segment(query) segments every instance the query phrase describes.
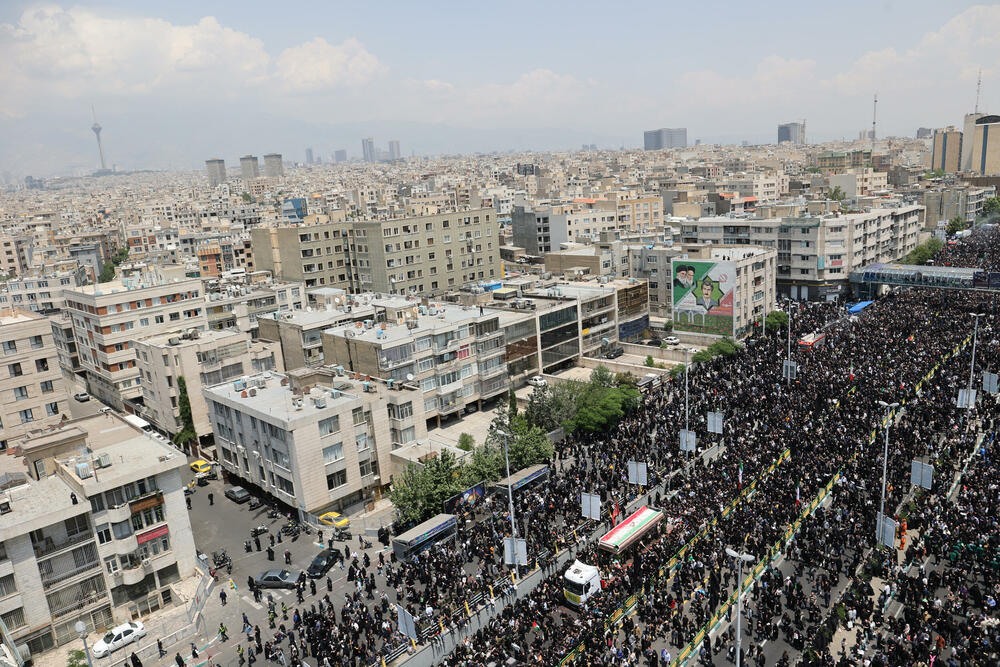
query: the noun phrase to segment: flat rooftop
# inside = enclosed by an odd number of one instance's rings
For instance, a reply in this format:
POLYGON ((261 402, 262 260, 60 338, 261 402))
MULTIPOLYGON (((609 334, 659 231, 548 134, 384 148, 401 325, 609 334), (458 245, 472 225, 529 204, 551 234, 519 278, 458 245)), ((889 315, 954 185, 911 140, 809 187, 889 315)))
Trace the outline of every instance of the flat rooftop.
POLYGON ((44 316, 34 313, 30 311, 18 308, 3 308, 0 312, 0 326, 5 325, 16 324, 36 320, 46 319, 44 316))
POLYGON ((306 417, 313 418, 322 415, 339 413, 343 403, 353 403, 359 399, 364 390, 362 381, 354 381, 347 377, 332 377, 332 387, 314 387, 307 393, 297 397, 289 384, 282 385, 282 380, 287 379, 287 375, 271 372, 248 376, 245 389, 240 381, 231 381, 205 388, 203 392, 219 399, 226 399, 257 412, 288 422, 306 417), (325 403, 323 407, 316 406, 313 398, 322 398, 325 403), (301 407, 296 406, 294 399, 303 398, 301 407), (245 390, 248 395, 243 396, 245 390))
POLYGON ((199 331, 197 339, 188 339, 182 338, 180 332, 170 332, 147 337, 137 340, 139 344, 164 347, 183 347, 215 342, 230 338, 238 337, 245 338, 247 335, 235 329, 225 329, 223 330, 217 330, 199 331), (169 345, 169 340, 175 338, 179 340, 179 345, 169 345))

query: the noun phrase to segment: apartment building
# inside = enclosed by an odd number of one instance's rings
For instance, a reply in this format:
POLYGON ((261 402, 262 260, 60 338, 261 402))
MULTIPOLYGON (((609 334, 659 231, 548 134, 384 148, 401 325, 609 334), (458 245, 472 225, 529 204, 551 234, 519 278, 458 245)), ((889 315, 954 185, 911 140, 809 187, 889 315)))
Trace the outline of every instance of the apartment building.
POLYGON ((660 317, 670 317, 672 310, 672 292, 671 259, 682 254, 682 246, 658 244, 646 245, 631 245, 628 250, 631 275, 647 281, 649 310, 650 314, 660 317))
POLYGON ((11 279, 5 282, 3 286, 4 291, 0 293, 0 308, 9 306, 44 313, 62 309, 66 303, 63 294, 64 289, 68 287, 75 287, 83 282, 80 273, 72 271, 62 271, 57 273, 35 276, 30 275, 11 279))
POLYGON ((964 186, 956 186, 931 189, 919 192, 919 200, 925 209, 924 224, 925 229, 936 229, 957 216, 970 223, 976 220, 981 214, 986 201, 996 195, 996 187, 991 185, 986 187, 964 186))
POLYGON ((374 291, 395 294, 438 294, 477 281, 497 278, 500 274, 498 226, 493 209, 485 208, 398 219, 375 221, 354 220, 251 230, 255 267, 287 280, 302 281, 308 291, 322 287, 333 287, 356 293, 374 291))
POLYGON ((670 315, 674 330, 731 337, 737 340, 752 332, 766 314, 774 310, 776 301, 775 287, 777 252, 774 248, 743 245, 702 245, 681 248, 679 253, 670 258, 669 272, 665 277, 671 284, 670 315))
POLYGON ((80 360, 90 392, 117 409, 141 410, 142 392, 133 341, 158 334, 196 329, 203 331, 207 329, 204 293, 200 279, 175 279, 169 282, 156 270, 146 270, 141 278, 131 278, 65 290, 66 305, 71 315, 80 360))
POLYGON ((766 219, 717 217, 682 222, 681 227, 681 242, 687 244, 757 245, 777 250, 777 285, 779 296, 805 300, 835 300, 845 293, 850 272, 876 262, 894 262, 912 250, 918 244, 924 210, 920 205, 906 205, 893 208, 880 208, 861 213, 820 215, 766 219))
POLYGON ((370 326, 375 316, 375 310, 370 303, 371 296, 352 297, 345 295, 336 300, 315 309, 309 307, 304 311, 278 312, 259 320, 259 338, 276 342, 280 345, 285 366, 288 370, 334 363, 334 360, 326 360, 322 337, 323 331, 339 325, 351 325, 366 322, 370 326))
POLYGON ((823 172, 829 174, 843 173, 848 169, 872 166, 872 151, 867 149, 857 149, 850 151, 829 151, 816 156, 816 166, 823 172))
POLYGON ((888 176, 886 172, 876 171, 870 168, 851 168, 840 174, 833 174, 828 177, 828 183, 831 190, 836 187, 840 188, 843 193, 848 199, 852 199, 884 191, 888 188, 888 176))
POLYGON ((389 483, 391 450, 427 436, 419 392, 408 383, 352 379, 341 371, 328 368, 291 370, 288 374, 266 373, 202 389, 213 423, 216 446, 223 469, 245 487, 258 489, 297 512, 318 515, 328 511, 341 511, 385 491, 389 483))
POLYGON ((306 295, 302 283, 297 283, 267 280, 261 283, 229 282, 209 283, 205 309, 209 329, 213 330, 236 329, 256 336, 259 329, 259 320, 267 318, 278 312, 300 311, 306 307, 306 295))
POLYGON ((196 433, 203 442, 212 432, 211 422, 201 389, 247 375, 284 370, 280 345, 275 342, 252 339, 248 333, 233 330, 200 332, 192 330, 184 333, 167 333, 133 341, 141 379, 143 406, 139 415, 172 436, 184 428, 180 420, 179 399, 179 378, 184 377, 196 433))
POLYGON ((54 343, 57 353, 60 367, 66 371, 75 374, 82 374, 82 367, 80 363, 76 340, 73 334, 72 317, 66 309, 48 316, 51 327, 54 343))
POLYGON ((184 498, 181 470, 188 466, 184 456, 169 446, 158 442, 114 413, 108 413, 65 422, 59 428, 35 435, 22 443, 20 457, 3 457, 4 500, 0 503, 0 586, 4 592, 0 614, 15 645, 26 644, 33 655, 80 640, 74 624, 82 621, 90 633, 99 634, 115 625, 182 602, 172 586, 195 572, 196 551, 184 498))
POLYGON ((68 413, 68 395, 60 368, 52 331, 48 318, 24 309, 5 308, 0 311, 0 343, 2 347, 4 368, 0 372, 0 447, 4 450, 31 431, 48 427, 59 423, 64 413, 68 413))
POLYGON ((509 387, 504 359, 504 340, 498 313, 491 310, 440 303, 422 304, 417 300, 398 297, 373 300, 376 319, 328 329, 322 335, 325 359, 350 371, 398 382, 411 382, 420 389, 423 399, 421 411, 426 419, 434 419, 438 425, 445 419, 482 407, 484 402, 502 395, 509 387))
POLYGON ((975 120, 970 162, 972 172, 983 176, 1000 174, 1000 115, 988 115, 975 120))

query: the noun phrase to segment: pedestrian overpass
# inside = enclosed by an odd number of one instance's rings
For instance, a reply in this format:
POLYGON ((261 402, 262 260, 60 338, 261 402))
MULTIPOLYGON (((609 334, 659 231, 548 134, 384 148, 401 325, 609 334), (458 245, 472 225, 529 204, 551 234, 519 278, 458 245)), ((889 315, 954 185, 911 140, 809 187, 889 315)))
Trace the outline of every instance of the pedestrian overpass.
POLYGON ((923 287, 948 290, 971 290, 997 293, 1000 289, 1000 272, 988 272, 980 268, 965 268, 945 266, 875 263, 867 266, 859 271, 852 272, 849 277, 855 296, 862 298, 874 298, 881 292, 883 286, 923 287))

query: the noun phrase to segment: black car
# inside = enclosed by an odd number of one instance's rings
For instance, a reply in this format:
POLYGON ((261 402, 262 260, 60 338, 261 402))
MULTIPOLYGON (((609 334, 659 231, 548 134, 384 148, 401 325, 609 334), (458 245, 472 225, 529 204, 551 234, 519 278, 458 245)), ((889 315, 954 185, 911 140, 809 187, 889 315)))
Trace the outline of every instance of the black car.
POLYGON ((337 560, 333 553, 328 549, 323 549, 314 559, 306 571, 307 576, 311 578, 322 578, 331 568, 335 564, 337 560))
POLYGON ((239 486, 234 486, 225 490, 224 495, 235 503, 240 504, 250 501, 251 496, 247 490, 239 486))
POLYGON ((649 340, 644 343, 649 346, 661 347, 663 341, 658 338, 654 338, 649 340))
POLYGON ((264 572, 256 579, 256 584, 262 588, 276 588, 295 589, 301 577, 301 573, 295 574, 285 570, 272 569, 264 572))
POLYGON ((617 347, 605 353, 605 358, 610 359, 614 359, 619 357, 624 354, 624 349, 621 347, 617 347))

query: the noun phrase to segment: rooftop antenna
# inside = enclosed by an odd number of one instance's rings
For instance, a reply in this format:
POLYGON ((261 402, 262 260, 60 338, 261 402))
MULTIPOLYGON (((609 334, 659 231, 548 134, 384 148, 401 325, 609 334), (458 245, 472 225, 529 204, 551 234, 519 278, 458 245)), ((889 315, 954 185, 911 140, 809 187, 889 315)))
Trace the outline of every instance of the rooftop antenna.
POLYGON ((974 110, 974 113, 978 114, 978 110, 980 98, 981 86, 981 67, 978 72, 977 82, 976 99, 974 110))
POLYGON ((92 105, 92 114, 94 122, 91 128, 95 134, 97 141, 99 151, 101 170, 106 172, 106 167, 100 135, 102 128, 96 120, 96 113, 92 105))

